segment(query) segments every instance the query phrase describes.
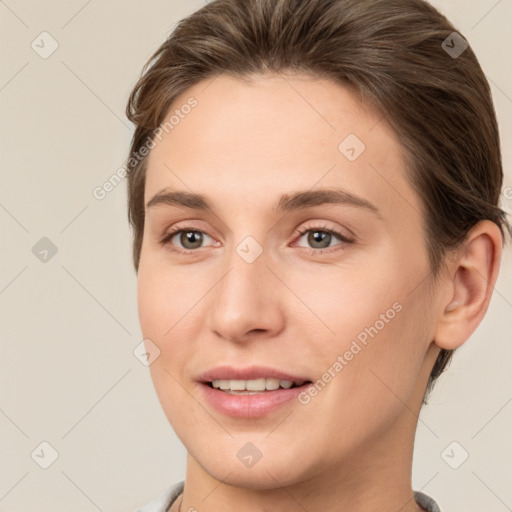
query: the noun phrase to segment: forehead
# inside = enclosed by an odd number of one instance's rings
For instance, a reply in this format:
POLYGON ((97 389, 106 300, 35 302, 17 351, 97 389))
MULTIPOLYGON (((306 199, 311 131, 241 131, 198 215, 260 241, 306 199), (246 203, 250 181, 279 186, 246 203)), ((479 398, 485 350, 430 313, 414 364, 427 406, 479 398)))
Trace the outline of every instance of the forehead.
POLYGON ((261 196, 277 195, 296 189, 311 189, 316 186, 341 187, 379 204, 381 210, 402 214, 420 212, 419 200, 406 179, 401 146, 395 134, 381 114, 362 102, 360 96, 353 90, 327 79, 319 79, 303 74, 268 74, 242 80, 228 75, 221 75, 198 83, 177 97, 165 117, 161 134, 149 156, 145 195, 146 202, 164 187, 218 195, 218 201, 243 195, 246 201, 255 198, 254 204, 262 205, 261 196), (172 117, 174 122, 164 125, 172 117), (194 103, 194 108, 185 107, 194 103))

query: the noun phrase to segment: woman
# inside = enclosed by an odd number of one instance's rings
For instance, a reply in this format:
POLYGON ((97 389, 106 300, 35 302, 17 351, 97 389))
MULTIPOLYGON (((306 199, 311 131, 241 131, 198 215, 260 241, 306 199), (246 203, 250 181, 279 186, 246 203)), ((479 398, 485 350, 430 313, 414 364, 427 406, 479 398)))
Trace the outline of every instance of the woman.
POLYGON ((503 180, 498 130, 488 84, 471 48, 440 13, 423 0, 215 0, 181 22, 146 65, 130 97, 127 114, 136 127, 128 162, 129 218, 134 230, 133 260, 138 276, 139 317, 155 389, 169 422, 187 450, 186 480, 171 487, 140 511, 356 511, 395 510, 403 512, 440 511, 435 499, 411 488, 411 474, 414 439, 420 408, 455 350, 469 338, 485 315, 498 274, 505 231, 511 231, 498 202, 503 180))

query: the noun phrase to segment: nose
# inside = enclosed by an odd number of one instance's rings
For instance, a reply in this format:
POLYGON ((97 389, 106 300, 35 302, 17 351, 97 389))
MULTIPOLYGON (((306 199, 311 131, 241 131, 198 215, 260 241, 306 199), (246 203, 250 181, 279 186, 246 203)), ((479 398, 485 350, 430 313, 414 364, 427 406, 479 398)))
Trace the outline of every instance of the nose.
POLYGON ((230 256, 225 274, 211 292, 213 298, 210 303, 205 326, 217 336, 234 343, 246 343, 254 339, 270 338, 278 335, 284 329, 283 292, 283 286, 272 270, 267 266, 268 262, 264 252, 255 260, 249 263, 234 250, 231 258, 230 256))

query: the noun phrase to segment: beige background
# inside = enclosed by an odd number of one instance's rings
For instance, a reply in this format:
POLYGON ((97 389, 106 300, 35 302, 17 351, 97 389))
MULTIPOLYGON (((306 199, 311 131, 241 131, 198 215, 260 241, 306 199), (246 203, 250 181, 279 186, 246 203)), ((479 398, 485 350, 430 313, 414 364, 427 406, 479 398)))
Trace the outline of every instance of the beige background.
MULTIPOLYGON (((2 237, 0 267, 1 349, 0 354, 0 511, 39 512, 132 511, 184 476, 185 451, 169 426, 154 392, 147 368, 132 354, 141 341, 136 302, 136 276, 132 267, 124 181, 101 201, 94 198, 91 191, 106 181, 123 163, 133 129, 124 116, 125 103, 143 65, 178 20, 204 4, 203 0, 133 1, 95 0, 51 1, 6 0, 0 2, 2 67, 0 72, 1 148, 0 220, 2 237), (45 30, 59 43, 56 51, 44 60, 30 45, 45 30), (44 264, 31 251, 43 236, 51 240, 58 252, 44 264), (47 441, 60 455, 47 470, 37 465, 49 461, 51 449, 39 443, 47 441)), ((413 485, 436 498, 445 512, 500 512, 512 509, 512 374, 511 370, 512 260, 509 248, 504 254, 500 277, 486 318, 441 379, 428 406, 420 416, 414 462, 413 485), (465 449, 470 456, 457 470, 450 467, 460 461, 465 449)), ((501 130, 507 190, 502 206, 512 211, 512 33, 512 0, 437 0, 432 3, 446 14, 472 45, 491 84, 501 130)))

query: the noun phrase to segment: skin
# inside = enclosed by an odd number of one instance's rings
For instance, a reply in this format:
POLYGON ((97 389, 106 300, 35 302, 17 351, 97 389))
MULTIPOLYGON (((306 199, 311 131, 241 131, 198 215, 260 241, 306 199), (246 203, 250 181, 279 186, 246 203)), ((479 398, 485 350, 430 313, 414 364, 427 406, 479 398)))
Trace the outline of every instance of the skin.
POLYGON ((411 474, 414 435, 427 380, 440 348, 456 348, 466 341, 485 315, 497 276, 501 253, 501 235, 496 225, 484 220, 474 227, 463 246, 452 254, 437 282, 433 282, 426 251, 421 200, 407 182, 399 141, 384 120, 347 87, 301 74, 265 74, 245 81, 224 75, 194 85, 174 101, 172 111, 194 96, 199 104, 150 151, 144 204, 164 188, 206 194, 216 210, 203 211, 166 204, 147 208, 138 279, 139 318, 143 335, 159 347, 160 355, 149 368, 164 413, 188 452, 185 491, 170 510, 246 511, 291 512, 307 510, 375 512, 383 510, 409 512, 422 510, 413 501, 411 474), (254 364, 271 366, 316 381, 346 351, 360 332, 373 325, 396 302, 402 308, 334 378, 305 406, 294 400, 261 419, 232 418, 216 411, 202 398, 196 376, 222 363, 245 367, 254 364), (273 205, 283 193, 340 186, 376 205, 382 218, 364 208, 340 204, 324 204, 283 214, 273 213, 273 205), (347 134, 355 134, 367 147, 352 163, 337 148, 347 134), (254 262, 248 264, 235 250, 249 234, 264 250, 254 262), (297 228, 322 229, 326 227, 356 239, 351 244, 325 234, 327 241, 297 234, 297 228), (176 227, 203 232, 202 245, 177 235, 164 246, 158 241, 176 227), (237 451, 251 441, 263 456, 249 469, 237 458, 237 451), (446 312, 454 300, 461 304, 446 312), (185 255, 172 250, 190 250, 185 255))

